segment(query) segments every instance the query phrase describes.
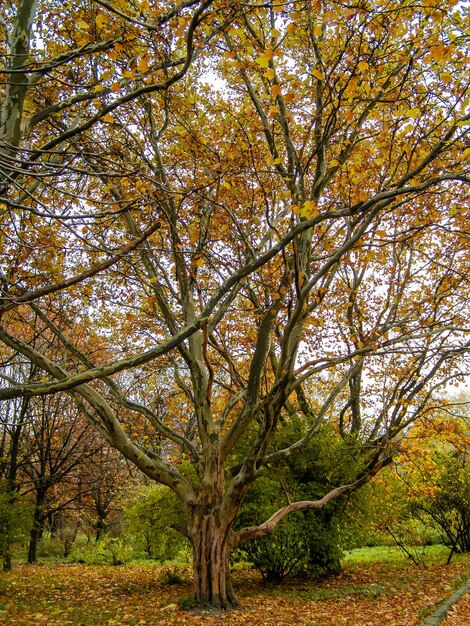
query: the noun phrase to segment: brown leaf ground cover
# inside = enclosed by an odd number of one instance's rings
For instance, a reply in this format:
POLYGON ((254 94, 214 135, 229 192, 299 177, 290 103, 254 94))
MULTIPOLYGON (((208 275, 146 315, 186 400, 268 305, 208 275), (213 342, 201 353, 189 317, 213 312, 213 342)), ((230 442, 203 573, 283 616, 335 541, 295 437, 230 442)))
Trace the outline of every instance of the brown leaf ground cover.
POLYGON ((450 609, 445 619, 441 622, 441 626, 468 626, 470 623, 470 593, 467 593, 461 600, 450 609))
MULTIPOLYGON (((137 565, 117 567, 53 564, 16 567, 11 573, 0 575, 0 625, 97 626, 190 626, 198 624, 233 626, 295 626, 417 626, 437 604, 450 595, 465 580, 470 564, 470 555, 465 555, 449 566, 432 564, 425 569, 418 569, 404 562, 346 563, 342 574, 331 579, 312 581, 289 581, 279 586, 263 586, 257 572, 245 568, 235 573, 235 587, 245 610, 216 616, 202 611, 197 614, 179 609, 177 599, 191 594, 190 582, 180 585, 165 584, 164 569, 150 565, 137 565)), ((449 614, 442 626, 470 626, 470 600, 466 595, 449 614)))

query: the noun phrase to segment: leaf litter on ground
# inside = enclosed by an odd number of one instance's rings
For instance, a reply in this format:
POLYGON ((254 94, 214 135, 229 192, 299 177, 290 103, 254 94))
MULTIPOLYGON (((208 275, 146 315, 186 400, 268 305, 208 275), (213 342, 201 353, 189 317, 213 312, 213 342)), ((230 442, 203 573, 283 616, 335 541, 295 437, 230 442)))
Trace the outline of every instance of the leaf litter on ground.
MULTIPOLYGON (((195 626, 202 623, 211 626, 293 626, 418 626, 433 609, 462 583, 470 566, 470 555, 464 555, 450 565, 431 565, 424 569, 418 569, 405 562, 345 563, 343 572, 339 576, 313 580, 289 580, 278 586, 263 586, 256 570, 245 568, 234 573, 234 586, 244 609, 221 614, 202 610, 195 612, 181 610, 177 600, 191 595, 191 583, 173 585, 165 584, 162 567, 147 564, 116 567, 57 564, 17 566, 12 572, 0 575, 0 626, 195 626)), ((442 626, 463 626, 470 623, 470 603, 465 596, 449 613, 442 626)))

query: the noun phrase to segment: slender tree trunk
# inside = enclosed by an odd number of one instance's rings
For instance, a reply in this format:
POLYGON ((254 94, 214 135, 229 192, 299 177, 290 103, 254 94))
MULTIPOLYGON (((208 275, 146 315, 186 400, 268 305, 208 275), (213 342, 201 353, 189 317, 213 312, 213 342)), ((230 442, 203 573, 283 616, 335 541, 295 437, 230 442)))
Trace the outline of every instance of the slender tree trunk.
POLYGON ((229 558, 232 545, 232 532, 229 525, 220 520, 217 511, 205 515, 199 516, 195 519, 190 534, 193 547, 193 573, 194 597, 200 603, 223 609, 240 606, 233 590, 229 565, 229 558))
MULTIPOLYGON (((9 467, 7 485, 7 490, 10 506, 14 506, 17 500, 16 486, 18 469, 18 460, 20 444, 20 440, 29 403, 29 398, 23 398, 22 400, 20 413, 17 422, 12 431, 9 455, 9 467)), ((11 528, 6 528, 6 536, 5 538, 6 544, 3 557, 3 571, 10 571, 12 568, 11 545, 11 528)))
POLYGON ((34 515, 33 520, 33 525, 30 532, 30 538, 27 563, 31 564, 37 562, 37 551, 38 543, 42 535, 43 527, 43 508, 45 501, 45 492, 44 495, 41 491, 37 493, 34 515))
POLYGON ((39 540, 40 534, 40 528, 37 524, 36 516, 35 516, 33 527, 30 532, 30 537, 27 563, 32 564, 37 561, 37 548, 39 540))
POLYGON ((100 514, 96 523, 96 528, 95 541, 99 541, 102 536, 106 534, 108 527, 107 523, 106 516, 102 517, 100 514))

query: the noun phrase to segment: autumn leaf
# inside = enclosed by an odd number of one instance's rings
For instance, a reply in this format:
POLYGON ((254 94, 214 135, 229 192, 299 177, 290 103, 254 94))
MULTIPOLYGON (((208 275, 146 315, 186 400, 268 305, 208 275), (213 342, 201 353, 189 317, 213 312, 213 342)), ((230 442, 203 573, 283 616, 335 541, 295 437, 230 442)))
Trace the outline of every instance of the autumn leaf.
POLYGON ((137 64, 137 68, 139 72, 144 73, 146 73, 149 69, 149 62, 150 58, 149 56, 145 56, 141 58, 140 58, 137 64))
POLYGON ((270 60, 273 58, 274 52, 272 49, 265 49, 256 59, 256 63, 262 68, 267 68, 269 65, 270 60))
POLYGON ((324 80, 324 77, 323 72, 319 71, 321 70, 312 69, 311 72, 312 76, 314 76, 317 80, 322 81, 324 80))
POLYGON ((318 209, 316 201, 312 200, 307 200, 303 205, 303 206, 300 213, 301 216, 306 218, 309 219, 313 218, 318 213, 318 209))
POLYGON ((103 13, 99 13, 96 18, 95 21, 98 28, 99 29, 103 28, 109 21, 109 17, 105 14, 103 13))

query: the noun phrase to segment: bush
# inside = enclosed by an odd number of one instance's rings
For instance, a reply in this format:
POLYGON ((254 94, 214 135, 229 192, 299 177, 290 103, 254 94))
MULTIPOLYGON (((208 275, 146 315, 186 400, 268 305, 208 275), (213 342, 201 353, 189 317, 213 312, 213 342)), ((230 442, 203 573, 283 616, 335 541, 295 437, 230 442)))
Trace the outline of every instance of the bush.
POLYGON ((172 524, 184 524, 176 497, 165 487, 158 484, 143 488, 137 495, 134 500, 124 511, 123 524, 124 530, 133 540, 138 548, 144 550, 148 558, 160 561, 171 560, 186 557, 189 545, 188 540, 179 532, 172 528, 172 524))
POLYGON ((338 574, 341 570, 340 560, 343 553, 339 543, 338 534, 334 526, 317 512, 306 511, 296 513, 283 520, 275 530, 272 536, 247 542, 240 549, 240 553, 258 568, 264 580, 271 583, 279 582, 287 576, 300 576, 311 577, 325 575, 338 574))
POLYGON ((184 585, 188 582, 184 576, 185 572, 181 567, 173 566, 172 567, 168 567, 163 570, 161 575, 163 583, 169 585, 184 585))
POLYGON ((20 497, 16 497, 12 502, 12 495, 6 492, 0 490, 0 560, 3 561, 10 555, 11 549, 15 544, 22 543, 26 541, 32 521, 32 511, 28 502, 20 497))
POLYGON ((279 582, 288 575, 294 575, 298 574, 302 566, 303 557, 305 553, 305 533, 301 532, 298 527, 289 520, 280 524, 273 536, 250 541, 243 545, 240 550, 243 555, 258 568, 264 581, 272 583, 279 582))
MULTIPOLYGON (((300 511, 285 518, 274 531, 270 537, 254 540, 240 547, 240 553, 251 561, 259 570, 266 581, 278 581, 288 575, 297 576, 314 576, 339 573, 341 569, 340 561, 346 540, 354 534, 354 520, 347 518, 347 498, 338 498, 320 510, 300 511)), ((286 504, 286 500, 317 500, 335 486, 355 479, 362 459, 354 457, 354 445, 346 445, 331 428, 325 427, 302 453, 289 461, 288 465, 265 471, 249 489, 243 505, 237 527, 256 525, 266 520, 278 509, 286 504)), ((279 446, 287 445, 289 441, 279 442, 279 446)))
POLYGON ((64 546, 62 541, 57 537, 51 537, 49 534, 44 535, 38 544, 37 556, 42 557, 49 557, 58 558, 63 557, 64 550, 64 546))
POLYGON ((90 542, 81 549, 72 551, 70 559, 76 562, 82 562, 91 565, 109 565, 118 566, 127 564, 132 560, 134 553, 132 546, 122 538, 104 536, 96 542, 90 542))
POLYGON ((414 508, 417 514, 424 513, 441 537, 444 543, 455 553, 470 552, 470 453, 454 450, 452 454, 435 454, 436 465, 435 488, 431 495, 424 496, 415 499, 414 508))

